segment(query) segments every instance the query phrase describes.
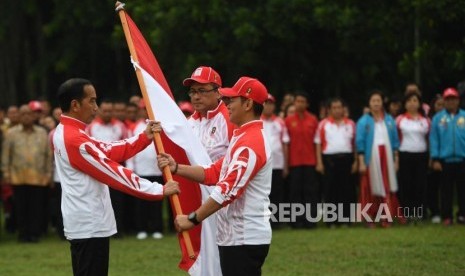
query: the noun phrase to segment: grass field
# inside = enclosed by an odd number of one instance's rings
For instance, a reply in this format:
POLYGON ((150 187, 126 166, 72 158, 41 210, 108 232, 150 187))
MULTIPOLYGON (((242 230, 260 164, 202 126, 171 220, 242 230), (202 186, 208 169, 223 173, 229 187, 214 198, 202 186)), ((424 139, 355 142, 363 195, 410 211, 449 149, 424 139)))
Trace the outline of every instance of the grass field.
MULTIPOLYGON (((341 229, 329 229, 325 227, 315 230, 296 230, 286 229, 274 231, 271 249, 263 269, 263 275, 465 275, 465 227, 458 225, 447 227, 440 225, 425 224, 414 226, 395 226, 389 229, 356 227, 341 229)), ((168 234, 163 240, 148 239, 140 241, 132 237, 111 240, 110 275, 187 275, 177 268, 180 253, 176 237, 168 234)), ((0 239, 0 275, 71 275, 70 255, 68 242, 60 240, 51 234, 37 244, 18 244, 14 236, 3 233, 0 239)))

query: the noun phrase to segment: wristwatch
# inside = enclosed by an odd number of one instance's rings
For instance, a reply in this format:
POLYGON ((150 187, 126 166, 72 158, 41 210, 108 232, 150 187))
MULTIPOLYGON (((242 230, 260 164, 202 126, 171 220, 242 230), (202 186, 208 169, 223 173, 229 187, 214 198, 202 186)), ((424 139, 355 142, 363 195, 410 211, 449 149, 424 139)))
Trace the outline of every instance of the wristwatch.
POLYGON ((191 212, 188 216, 188 220, 194 224, 194 225, 198 225, 200 223, 197 219, 197 213, 196 215, 195 211, 191 212))

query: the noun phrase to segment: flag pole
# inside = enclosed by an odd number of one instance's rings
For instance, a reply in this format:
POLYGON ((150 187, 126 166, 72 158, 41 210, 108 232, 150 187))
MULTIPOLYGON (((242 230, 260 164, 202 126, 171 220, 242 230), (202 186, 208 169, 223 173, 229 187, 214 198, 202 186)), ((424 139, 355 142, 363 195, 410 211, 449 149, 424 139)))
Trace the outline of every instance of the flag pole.
MULTIPOLYGON (((125 36, 130 52, 132 58, 137 64, 138 58, 134 46, 125 15, 124 4, 118 1, 115 4, 116 10, 120 18, 125 36)), ((136 74, 141 91, 144 99, 148 101, 149 99, 146 87, 143 78, 141 70, 136 66, 135 68, 136 74)), ((190 258, 195 260, 195 255, 189 234, 187 231, 183 231, 182 233, 187 251, 190 258)), ((183 214, 178 195, 174 193, 171 197, 175 210, 178 215, 183 214)), ((160 133, 154 133, 154 138, 155 144, 159 153, 165 153, 165 152, 161 138, 160 133)), ((147 103, 146 105, 148 116, 151 120, 156 120, 150 103, 147 103)), ((163 171, 164 174, 167 181, 173 180, 171 172, 168 166, 166 166, 163 171)))

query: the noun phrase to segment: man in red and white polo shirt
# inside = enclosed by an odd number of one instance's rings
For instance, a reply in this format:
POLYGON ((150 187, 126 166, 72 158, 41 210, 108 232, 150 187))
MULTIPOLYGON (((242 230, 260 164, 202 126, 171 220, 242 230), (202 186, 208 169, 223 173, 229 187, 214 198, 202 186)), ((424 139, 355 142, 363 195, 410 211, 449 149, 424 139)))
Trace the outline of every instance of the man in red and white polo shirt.
POLYGON ((169 165, 171 171, 179 175, 207 185, 216 185, 209 198, 196 210, 188 215, 178 215, 174 221, 178 231, 191 229, 203 220, 216 212, 217 216, 217 240, 220 256, 220 262, 223 275, 260 275, 262 266, 267 255, 271 241, 271 229, 269 221, 270 216, 268 195, 271 189, 272 166, 271 159, 271 149, 264 136, 263 123, 260 118, 263 108, 263 104, 267 98, 267 91, 264 85, 256 79, 245 77, 241 77, 232 88, 220 89, 221 93, 230 113, 230 121, 239 126, 235 131, 225 156, 207 167, 181 165, 176 163, 168 154, 159 155, 159 166, 162 168, 169 165))
MULTIPOLYGON (((295 204, 310 204, 310 215, 313 219, 317 217, 317 204, 320 200, 317 180, 315 171, 316 161, 316 155, 314 142, 314 138, 318 125, 318 121, 315 115, 307 111, 309 104, 309 95, 305 92, 296 92, 294 102, 296 114, 289 116, 285 119, 286 126, 288 130, 290 138, 289 149, 289 200, 295 204)), ((306 218, 306 214, 296 217, 296 221, 290 225, 294 228, 312 228, 316 227, 316 223, 309 222, 306 218)))
MULTIPOLYGON (((128 137, 128 131, 124 123, 114 117, 114 104, 111 100, 103 99, 100 104, 98 115, 88 126, 86 132, 92 137, 104 142, 108 142, 122 140, 128 137)), ((122 237, 122 233, 124 228, 125 205, 125 194, 110 187, 111 201, 115 214, 117 225, 120 231, 115 237, 122 237)))
POLYGON ((183 85, 189 87, 188 93, 195 111, 188 120, 189 123, 192 127, 194 134, 199 137, 206 150, 213 162, 223 157, 228 146, 233 133, 234 126, 229 120, 229 114, 225 105, 220 99, 218 88, 222 86, 222 82, 220 76, 212 67, 200 66, 192 73, 191 77, 184 80, 183 85))
POLYGON ((107 275, 109 260, 109 237, 117 232, 115 219, 110 200, 108 186, 134 196, 148 200, 160 200, 165 196, 179 192, 179 185, 173 181, 169 181, 165 186, 143 179, 118 163, 130 158, 148 146, 153 140, 153 130, 157 128, 155 122, 151 121, 144 132, 130 139, 108 143, 94 139, 85 133, 86 124, 92 121, 96 114, 98 107, 96 101, 96 92, 90 81, 83 79, 70 79, 60 86, 57 96, 63 114, 53 136, 53 147, 56 167, 62 186, 62 210, 65 236, 70 241, 73 272, 74 275, 107 275))
POLYGON ((113 117, 114 109, 114 103, 108 100, 103 100, 100 104, 99 111, 99 116, 92 121, 87 127, 86 132, 91 136, 99 140, 106 142, 115 141, 124 139, 128 137, 126 127, 123 122, 113 117))
POLYGON ((355 187, 351 181, 351 173, 355 173, 357 168, 354 153, 355 123, 344 115, 344 106, 342 100, 338 98, 329 100, 327 108, 329 112, 329 116, 320 122, 315 137, 314 141, 316 145, 317 159, 317 163, 316 170, 322 174, 324 182, 323 187, 325 202, 335 204, 339 208, 338 204, 342 204, 343 212, 337 211, 337 214, 342 214, 345 219, 350 218, 350 203, 355 202, 355 187))
MULTIPOLYGON (((285 185, 284 180, 288 173, 288 167, 287 163, 288 159, 288 144, 290 140, 284 121, 282 118, 274 114, 275 108, 275 97, 268 93, 268 98, 265 103, 263 112, 261 117, 266 135, 272 150, 272 187, 270 195, 270 203, 277 205, 283 202, 284 186, 285 185)), ((271 221, 271 226, 274 228, 280 225, 276 222, 271 221)))

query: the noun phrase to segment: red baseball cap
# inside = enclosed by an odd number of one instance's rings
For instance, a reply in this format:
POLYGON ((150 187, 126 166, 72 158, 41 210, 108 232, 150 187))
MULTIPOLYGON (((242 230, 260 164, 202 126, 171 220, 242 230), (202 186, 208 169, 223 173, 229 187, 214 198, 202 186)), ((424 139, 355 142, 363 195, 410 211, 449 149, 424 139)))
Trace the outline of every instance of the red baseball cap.
POLYGON ((263 104, 268 98, 268 93, 266 87, 258 80, 254 78, 246 77, 241 77, 232 88, 220 88, 219 90, 220 94, 226 97, 236 97, 240 96, 251 99, 259 104, 263 104))
POLYGON ((43 110, 41 102, 37 101, 30 101, 28 104, 29 108, 33 111, 41 111, 43 110))
POLYGON ((181 111, 191 113, 195 112, 194 111, 194 109, 191 103, 186 101, 182 101, 178 103, 178 105, 181 110, 181 111))
POLYGON ((454 88, 446 88, 443 92, 443 98, 452 97, 457 97, 458 99, 459 95, 458 91, 454 88))
POLYGON ((212 67, 201 66, 197 68, 196 68, 194 72, 192 74, 190 78, 186 78, 183 82, 184 87, 185 86, 191 86, 193 82, 197 82, 203 84, 212 83, 217 85, 221 87, 222 85, 221 77, 220 76, 212 67))

